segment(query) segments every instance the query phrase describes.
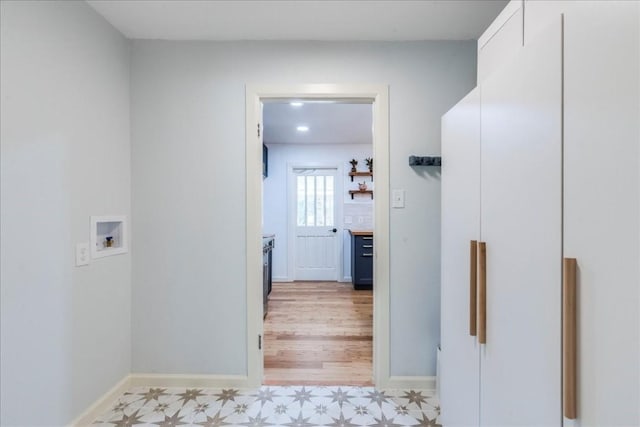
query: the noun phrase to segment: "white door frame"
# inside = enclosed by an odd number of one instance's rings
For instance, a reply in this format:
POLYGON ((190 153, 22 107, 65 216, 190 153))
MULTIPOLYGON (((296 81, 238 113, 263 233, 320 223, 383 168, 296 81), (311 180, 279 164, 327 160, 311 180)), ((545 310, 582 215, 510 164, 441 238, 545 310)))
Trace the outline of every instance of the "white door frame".
POLYGON ((335 184, 335 194, 334 211, 336 223, 341 225, 334 225, 339 230, 336 234, 336 262, 337 269, 335 281, 342 281, 344 272, 343 246, 342 243, 344 238, 343 233, 344 228, 339 218, 343 218, 343 212, 344 196, 339 193, 343 188, 343 169, 341 164, 299 163, 287 163, 287 176, 286 180, 287 190, 287 228, 288 232, 287 251, 287 278, 291 281, 295 281, 296 228, 296 219, 294 213, 296 205, 296 199, 294 173, 294 169, 324 169, 336 171, 335 184))
POLYGON ((373 103, 373 156, 375 160, 376 187, 374 201, 374 232, 376 240, 374 260, 373 353, 373 380, 376 388, 386 388, 389 383, 389 210, 390 203, 389 190, 389 98, 387 85, 365 84, 304 84, 300 85, 246 85, 246 137, 245 141, 246 161, 246 251, 247 323, 247 382, 249 387, 261 386, 263 377, 263 351, 258 349, 258 341, 263 334, 262 291, 262 140, 257 131, 258 126, 262 127, 261 100, 298 98, 307 99, 346 99, 373 103))

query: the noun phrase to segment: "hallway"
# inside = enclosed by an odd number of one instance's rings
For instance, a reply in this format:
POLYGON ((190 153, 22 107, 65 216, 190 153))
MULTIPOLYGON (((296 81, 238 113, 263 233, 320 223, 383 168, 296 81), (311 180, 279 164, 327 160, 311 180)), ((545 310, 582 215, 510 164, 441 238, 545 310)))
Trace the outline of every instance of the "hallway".
POLYGON ((365 386, 372 385, 372 315, 373 291, 354 291, 352 283, 324 282, 293 282, 289 283, 274 283, 272 292, 269 297, 269 311, 264 323, 264 385, 348 385, 365 386))

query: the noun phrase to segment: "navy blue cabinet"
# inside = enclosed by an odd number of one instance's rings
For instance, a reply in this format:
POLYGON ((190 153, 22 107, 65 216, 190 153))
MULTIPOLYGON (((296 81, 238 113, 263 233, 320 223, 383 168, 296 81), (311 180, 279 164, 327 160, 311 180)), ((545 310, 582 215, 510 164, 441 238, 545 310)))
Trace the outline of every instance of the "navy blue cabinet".
POLYGON ((274 237, 269 235, 270 236, 263 236, 263 317, 266 317, 268 310, 268 296, 272 289, 272 251, 275 245, 275 241, 274 237))
POLYGON ((350 231, 351 235, 351 268, 352 282, 355 290, 373 289, 373 259, 374 241, 372 232, 358 232, 350 231))

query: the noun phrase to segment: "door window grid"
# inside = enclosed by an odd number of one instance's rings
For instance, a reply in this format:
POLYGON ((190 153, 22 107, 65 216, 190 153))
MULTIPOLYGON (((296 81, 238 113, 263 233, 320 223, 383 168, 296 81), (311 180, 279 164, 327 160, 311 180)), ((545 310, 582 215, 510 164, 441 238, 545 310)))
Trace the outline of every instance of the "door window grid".
POLYGON ((302 176, 298 175, 296 180, 297 194, 297 227, 334 226, 334 176, 330 175, 308 175, 302 176))

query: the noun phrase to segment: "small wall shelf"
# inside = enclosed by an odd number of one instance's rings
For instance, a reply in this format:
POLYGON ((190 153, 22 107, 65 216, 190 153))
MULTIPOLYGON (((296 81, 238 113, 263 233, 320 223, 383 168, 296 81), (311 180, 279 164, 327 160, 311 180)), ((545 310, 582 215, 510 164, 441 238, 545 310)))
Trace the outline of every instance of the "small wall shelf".
POLYGON ((364 177, 368 176, 371 177, 372 182, 373 180, 373 172, 368 171, 366 172, 349 172, 349 174, 348 174, 351 178, 351 182, 353 182, 354 181, 354 177, 364 177))
POLYGON ((90 233, 91 243, 91 254, 94 259, 128 252, 127 243, 128 237, 126 223, 126 216, 121 215, 119 216, 91 216, 91 229, 90 233))
POLYGON ((359 194, 368 194, 372 197, 370 198, 373 199, 373 190, 350 190, 349 193, 351 196, 352 201, 354 199, 354 195, 359 194))

